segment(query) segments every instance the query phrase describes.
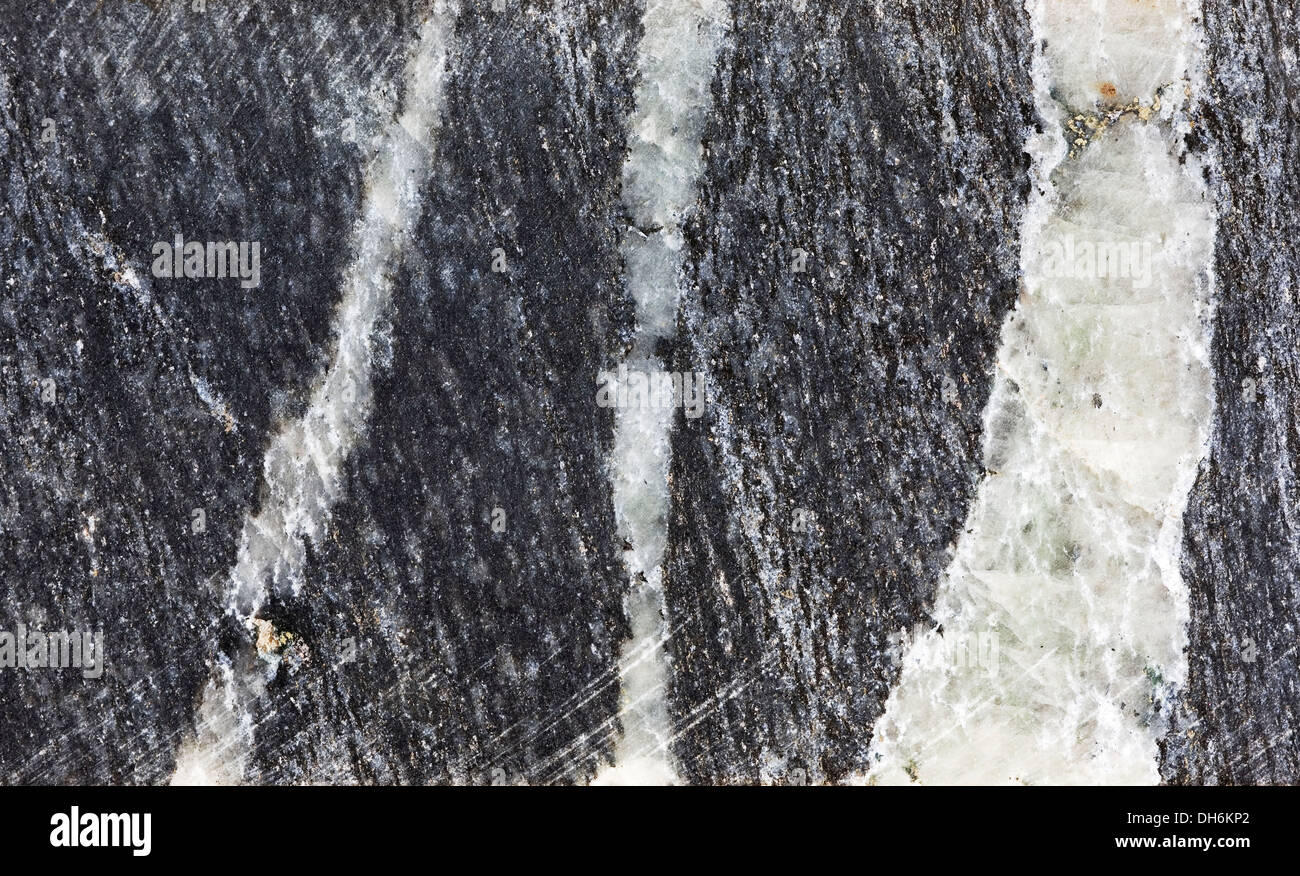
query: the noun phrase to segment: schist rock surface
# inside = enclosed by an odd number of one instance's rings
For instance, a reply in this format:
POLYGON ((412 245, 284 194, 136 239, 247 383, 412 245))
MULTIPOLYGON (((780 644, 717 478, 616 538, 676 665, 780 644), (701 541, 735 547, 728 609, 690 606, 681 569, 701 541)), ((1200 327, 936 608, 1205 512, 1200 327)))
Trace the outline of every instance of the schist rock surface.
POLYGON ((1200 109, 1199 147, 1211 155, 1218 171, 1208 176, 1219 216, 1216 250, 1216 308, 1213 350, 1217 404, 1211 448, 1200 470, 1187 510, 1183 571, 1191 596, 1188 652, 1189 672, 1162 755, 1162 775, 1170 782, 1200 784, 1293 784, 1300 780, 1300 651, 1297 622, 1300 611, 1300 419, 1300 377, 1296 359, 1300 344, 1300 315, 1296 302, 1300 222, 1292 206, 1300 192, 1300 91, 1297 87, 1300 23, 1291 4, 1267 2, 1239 5, 1211 0, 1204 5, 1209 85, 1200 109))
POLYGON ((235 555, 243 512, 257 500, 261 456, 270 428, 301 405, 330 341, 330 318, 359 200, 361 145, 338 136, 340 119, 354 115, 363 130, 382 90, 400 68, 411 16, 399 7, 307 13, 284 4, 252 4, 194 15, 183 5, 29 3, 6 6, 0 50, 0 146, 4 199, 0 223, 2 365, 0 551, 4 630, 104 630, 108 668, 94 681, 74 671, 0 671, 0 777, 21 782, 161 782, 171 774, 176 743, 193 723, 194 701, 221 633, 220 590, 210 583, 225 577, 235 555), (201 241, 259 241, 266 258, 257 289, 229 279, 154 279, 151 246, 179 234, 201 241), (195 533, 194 509, 203 510, 205 533, 195 533))
POLYGON ((529 783, 586 782, 611 755, 619 693, 615 650, 627 631, 621 602, 626 588, 605 465, 613 419, 594 404, 595 374, 612 362, 631 331, 632 313, 621 279, 618 236, 624 222, 618 198, 637 18, 633 8, 613 3, 603 10, 578 5, 531 12, 467 6, 456 26, 433 165, 413 245, 404 255, 380 349, 387 366, 377 371, 368 437, 346 465, 345 498, 334 510, 327 540, 312 549, 299 593, 271 599, 265 616, 315 644, 312 661, 272 682, 262 703, 251 776, 273 781, 529 783), (356 639, 356 661, 338 665, 341 641, 356 639))
POLYGON ((1293 783, 1300 779, 1296 500, 1300 498, 1296 286, 1300 24, 1288 3, 1185 0, 1095 5, 1089 0, 441 0, 94 3, 27 0, 0 12, 0 783, 168 784, 1293 783), (103 632, 102 664, 42 666, 34 632, 103 632), (162 272, 157 247, 179 237, 199 247, 162 272))
POLYGON ((809 3, 801 14, 785 3, 732 3, 732 33, 718 60, 699 205, 689 224, 680 337, 672 356, 677 370, 707 373, 710 401, 704 418, 681 423, 673 439, 673 497, 667 578, 673 664, 672 708, 679 735, 673 751, 691 781, 838 780, 865 767, 871 731, 897 674, 899 634, 923 622, 982 469, 980 437, 999 329, 1017 294, 1018 228, 1029 184, 1023 141, 1034 124, 1027 16, 1012 4, 809 3))

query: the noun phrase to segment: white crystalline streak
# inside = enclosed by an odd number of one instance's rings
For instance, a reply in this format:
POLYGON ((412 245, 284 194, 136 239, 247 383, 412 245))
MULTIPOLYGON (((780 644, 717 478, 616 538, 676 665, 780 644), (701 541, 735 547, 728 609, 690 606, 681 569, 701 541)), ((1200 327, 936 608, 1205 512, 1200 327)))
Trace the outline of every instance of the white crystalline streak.
POLYGON ((1177 0, 1039 0, 1030 4, 1035 46, 1047 45, 1035 62, 1036 101, 1047 131, 1030 142, 1036 184, 1022 232, 1023 295, 1003 326, 995 383, 985 416, 985 474, 938 597, 934 616, 943 628, 920 634, 905 656, 901 677, 875 730, 869 781, 934 783, 1157 783, 1158 704, 1186 674, 1187 591, 1179 573, 1183 512, 1208 435, 1214 400, 1208 353, 1215 225, 1197 160, 1189 154, 1180 165, 1177 142, 1189 123, 1176 105, 1199 92, 1200 37, 1194 12, 1177 0), (1046 253, 1069 240, 1111 243, 1150 242, 1150 279, 1066 275, 1044 270, 1046 253), (1088 111, 1110 83, 1122 104, 1136 98, 1149 106, 1158 89, 1168 84, 1160 110, 1145 123, 1130 114, 1071 159, 1061 131, 1068 111, 1088 111), (955 659, 945 643, 977 641, 997 641, 980 659, 955 659))
MULTIPOLYGON (((420 193, 430 171, 440 113, 447 56, 458 6, 438 0, 422 25, 406 66, 402 115, 389 127, 366 172, 366 199, 353 242, 353 259, 343 278, 343 293, 335 317, 336 346, 327 370, 314 390, 303 418, 285 425, 272 439, 263 461, 264 492, 260 512, 245 519, 238 556, 229 581, 229 610, 248 624, 265 599, 271 585, 299 590, 307 538, 321 541, 332 504, 339 498, 343 463, 359 438, 371 409, 372 334, 391 297, 391 271, 421 212, 420 193)), ((172 784, 240 783, 254 733, 249 708, 263 685, 259 678, 241 677, 239 670, 223 662, 203 692, 197 715, 197 736, 182 746, 172 784)))
MULTIPOLYGON (((724 34, 725 0, 647 0, 643 20, 644 34, 639 47, 636 107, 629 126, 629 153, 623 169, 623 199, 634 225, 624 235, 622 246, 630 290, 637 304, 637 334, 626 364, 630 371, 665 371, 654 351, 656 341, 674 333, 679 293, 683 214, 695 201, 696 182, 703 164, 701 137, 711 102, 710 87, 717 51, 724 34)), ((616 746, 614 766, 600 771, 595 784, 666 784, 676 780, 668 750, 670 727, 665 698, 667 669, 663 647, 668 635, 662 591, 662 563, 667 536, 669 439, 674 410, 648 407, 617 409, 611 473, 618 530, 634 547, 623 554, 633 586, 625 603, 633 630, 620 655, 622 735, 616 746)))

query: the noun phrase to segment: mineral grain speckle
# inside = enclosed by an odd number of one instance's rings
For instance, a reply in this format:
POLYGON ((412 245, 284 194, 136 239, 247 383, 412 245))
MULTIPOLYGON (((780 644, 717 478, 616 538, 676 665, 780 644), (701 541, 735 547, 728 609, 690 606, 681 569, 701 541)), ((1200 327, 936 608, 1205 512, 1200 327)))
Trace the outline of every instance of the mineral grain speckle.
POLYGON ((1188 785, 1300 781, 1298 406, 1296 276, 1300 32, 1287 2, 1112 3, 1101 17, 1084 0, 578 0, 138 3, 16 0, 0 11, 0 782, 145 784, 209 778, 251 783, 574 784, 647 778, 697 784, 927 782, 971 775, 938 717, 989 694, 995 705, 961 725, 969 751, 994 751, 1005 782, 1075 780, 1103 761, 1113 774, 1188 785), (1049 241, 1149 242, 1116 274, 1103 258, 1040 270, 1049 241), (598 404, 599 374, 646 366, 647 393, 598 404), (215 268, 223 246, 258 243, 258 284, 215 268), (155 246, 181 238, 200 247, 178 277, 155 272, 155 246), (60 633, 104 632, 103 673, 96 674, 60 633), (1087 663, 1051 696, 1018 677, 1074 661, 1087 663), (1037 757, 1032 740, 1066 725, 1080 756, 1037 757), (658 406, 660 431, 625 429, 630 405, 658 406), (238 690, 219 734, 208 692, 238 690), (680 387, 699 374, 704 409, 688 414, 680 387), (283 500, 285 465, 302 501, 283 500), (338 361, 365 365, 332 384, 338 361), (659 771, 618 770, 644 755, 659 771))

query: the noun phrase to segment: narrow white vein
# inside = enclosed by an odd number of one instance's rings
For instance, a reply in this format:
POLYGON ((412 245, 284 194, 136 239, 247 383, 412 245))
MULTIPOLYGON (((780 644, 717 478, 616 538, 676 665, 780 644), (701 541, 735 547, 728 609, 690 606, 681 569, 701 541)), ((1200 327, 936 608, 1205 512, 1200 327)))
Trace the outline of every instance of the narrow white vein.
MULTIPOLYGON (((229 580, 229 612, 249 624, 273 587, 297 589, 301 586, 306 538, 318 543, 325 535, 331 507, 341 495, 343 464, 361 436, 371 409, 372 334, 392 295, 392 273, 421 213, 420 192, 429 174, 441 108, 447 56, 457 10, 456 4, 439 0, 421 27, 404 72, 403 113, 388 129, 366 172, 366 199, 353 242, 353 260, 343 277, 343 294, 334 319, 336 342, 331 360, 302 418, 286 425, 274 436, 263 460, 264 489, 259 513, 245 520, 238 556, 229 580)), ((260 670, 247 670, 223 661, 204 690, 197 717, 197 735, 181 747, 172 784, 240 783, 255 732, 250 711, 265 682, 260 670)))
MULTIPOLYGON (((656 342, 674 333, 679 295, 683 215, 695 201, 696 182, 703 162, 701 140, 711 101, 711 82, 717 51, 724 35, 725 0, 648 0, 643 17, 644 34, 638 50, 636 108, 629 125, 629 152, 623 171, 623 200, 633 222, 621 242, 630 290, 637 304, 637 334, 626 364, 629 370, 647 372, 666 370, 654 351, 656 342)), ((618 533, 634 547, 623 554, 632 582, 626 605, 633 632, 620 657, 622 735, 616 745, 616 763, 596 777, 597 784, 666 784, 676 779, 668 750, 671 734, 666 702, 667 670, 664 647, 668 634, 662 590, 662 564, 666 542, 672 408, 619 408, 611 469, 618 533)))

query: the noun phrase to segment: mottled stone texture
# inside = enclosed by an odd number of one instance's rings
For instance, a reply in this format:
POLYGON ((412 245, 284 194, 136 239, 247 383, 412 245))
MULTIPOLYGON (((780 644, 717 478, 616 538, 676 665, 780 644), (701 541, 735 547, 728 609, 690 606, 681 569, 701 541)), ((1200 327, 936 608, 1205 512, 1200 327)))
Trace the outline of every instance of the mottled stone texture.
POLYGON ((698 782, 837 780, 865 768, 871 731, 897 673, 889 637, 923 622, 982 470, 981 429, 1001 320, 1017 295, 1019 222, 1028 187, 1024 140, 1035 121, 1028 67, 1032 53, 1027 18, 1018 2, 809 2, 801 14, 786 2, 735 1, 732 40, 720 53, 699 209, 689 226, 688 282, 673 359, 678 369, 708 372, 710 399, 703 419, 677 423, 668 576, 676 753, 685 779, 698 782), (808 533, 796 530, 798 508, 816 515, 808 533), (795 247, 809 252, 806 273, 793 271, 795 247))
POLYGON ((1172 726, 1162 748, 1162 774, 1167 781, 1192 784, 1294 783, 1300 780, 1300 630, 1300 518, 1300 310, 1295 303, 1300 225, 1294 206, 1300 194, 1300 69, 1300 23, 1290 2, 1209 0, 1203 5, 1208 55, 1208 89, 1192 139, 1207 150, 1219 219, 1216 250, 1217 306, 1212 356, 1216 375, 1217 409, 1210 454, 1203 463, 1184 519, 1185 535, 1182 574, 1190 590, 1189 677, 1175 704, 1172 726))
POLYGON ((457 27, 437 154, 422 221, 397 282, 394 313, 381 334, 369 434, 346 468, 346 499, 335 508, 330 538, 309 560, 303 592, 276 597, 263 614, 310 643, 313 659, 296 672, 281 671, 263 700, 253 774, 265 781, 536 783, 586 781, 613 750, 619 690, 614 654, 628 631, 621 603, 627 582, 618 551, 606 461, 614 417, 594 405, 595 375, 620 357, 633 325, 617 244, 624 223, 618 196, 640 8, 630 3, 492 8, 468 3, 457 27), (336 665, 346 638, 356 639, 357 661, 336 665), (491 272, 495 248, 504 250, 507 272, 491 272), (491 528, 494 507, 505 513, 505 532, 491 528))
POLYGON ((6 3, 0 20, 0 337, 0 628, 103 629, 109 668, 99 680, 83 680, 78 670, 0 671, 0 782, 164 782, 216 643, 217 592, 235 553, 243 515, 255 498, 269 425, 300 403, 329 340, 329 319, 360 190, 360 149, 337 136, 342 95, 398 73, 410 17, 392 4, 368 4, 364 16, 314 5, 209 3, 205 14, 191 14, 187 4, 6 3), (154 280, 149 274, 152 244, 180 232, 190 239, 262 241, 262 286, 246 290, 233 280, 154 280), (54 379, 58 401, 42 403, 38 380, 54 379), (207 533, 190 532, 191 510, 205 508, 207 533), (53 120, 53 142, 42 142, 46 117, 53 120))
MULTIPOLYGON (((403 64, 422 18, 418 1, 190 3, 11 1, 0 13, 0 629, 103 629, 109 666, 100 680, 70 670, 0 671, 0 782, 166 782, 217 649, 251 663, 254 642, 221 605, 245 516, 258 505, 263 452, 278 423, 298 415, 332 348, 332 319, 364 195, 363 169, 401 105, 403 64), (193 240, 260 241, 262 284, 151 278, 151 244, 180 233, 193 240), (206 511, 206 533, 190 531, 192 509, 206 511)), ((983 470, 980 435, 1000 326, 1017 293, 1020 217, 1028 192, 1032 35, 1020 0, 733 0, 714 82, 698 208, 688 217, 678 338, 660 351, 674 369, 708 374, 706 416, 675 423, 667 581, 674 763, 686 782, 838 781, 865 769, 873 725, 897 676, 895 636, 923 623, 983 470)), ((324 542, 311 548, 300 593, 274 592, 262 615, 307 648, 283 662, 259 704, 249 782, 586 782, 613 754, 620 690, 614 655, 629 632, 622 601, 627 590, 607 473, 614 417, 594 404, 595 375, 627 355, 634 317, 620 257, 621 181, 642 5, 605 0, 464 1, 420 224, 396 271, 392 307, 375 336, 374 405, 324 542)), ((1300 187, 1300 26, 1290 2, 1204 0, 1209 89, 1187 143, 1204 153, 1219 213, 1214 359, 1218 397, 1214 435, 1186 512, 1183 576, 1191 592, 1189 671, 1161 750, 1164 779, 1184 783, 1300 782, 1300 598, 1300 314, 1295 303, 1300 187)))

